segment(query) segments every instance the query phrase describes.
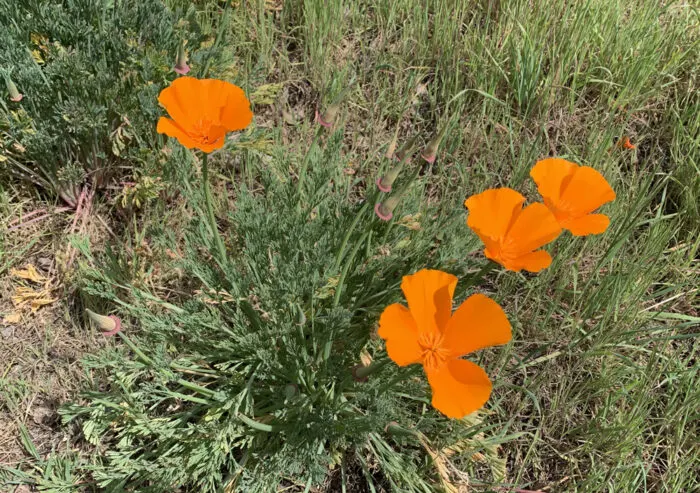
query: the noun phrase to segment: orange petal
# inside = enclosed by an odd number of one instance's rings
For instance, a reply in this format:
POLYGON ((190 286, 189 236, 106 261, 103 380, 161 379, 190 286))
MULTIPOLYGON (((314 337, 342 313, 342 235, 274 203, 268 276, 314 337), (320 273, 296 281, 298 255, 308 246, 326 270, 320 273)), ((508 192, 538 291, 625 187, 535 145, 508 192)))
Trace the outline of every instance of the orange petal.
POLYGON ((225 143, 225 135, 218 137, 214 142, 206 144, 204 143, 196 143, 196 147, 206 153, 209 153, 215 150, 223 147, 225 143))
POLYGON ((191 77, 179 77, 172 82, 170 86, 161 91, 158 98, 159 103, 163 106, 171 117, 184 129, 191 130, 193 122, 199 121, 204 115, 203 106, 201 100, 201 80, 191 77))
POLYGON ((525 200, 521 194, 509 188, 488 189, 480 194, 471 196, 464 202, 469 211, 467 223, 477 234, 487 236, 495 239, 503 237, 514 219, 520 211, 525 200))
POLYGON ((221 110, 220 117, 221 123, 230 131, 235 131, 244 129, 252 122, 253 114, 250 108, 250 102, 246 97, 244 91, 239 87, 229 83, 225 92, 227 98, 224 105, 221 110))
POLYGON ((183 129, 174 121, 166 117, 161 117, 158 122, 156 131, 177 139, 184 147, 191 149, 198 146, 198 143, 191 139, 183 129))
POLYGON ((483 369, 470 361, 459 359, 454 359, 436 370, 430 370, 426 368, 427 377, 432 389, 432 406, 450 418, 461 418, 481 408, 487 401, 491 393, 492 385, 488 377, 483 369))
POLYGON ((389 356, 398 366, 405 366, 420 361, 421 349, 418 343, 418 331, 416 323, 408 309, 400 304, 392 304, 385 309, 380 318, 378 335, 386 341, 386 349, 389 356))
POLYGON ((615 193, 602 175, 596 170, 587 166, 579 166, 575 171, 568 182, 564 187, 560 199, 570 205, 577 212, 577 216, 585 215, 593 211, 602 205, 615 199, 615 193))
POLYGON ((449 350, 454 357, 459 357, 483 348, 505 344, 512 339, 511 326, 504 312, 497 302, 482 294, 474 294, 465 300, 452 315, 444 331, 443 347, 449 350))
POLYGON ((453 275, 437 270, 423 269, 412 275, 404 276, 401 286, 407 301, 411 313, 417 325, 418 333, 437 330, 442 330, 446 325, 451 315, 452 307, 452 299, 457 282, 457 278, 453 275))
POLYGON ((552 212, 543 203, 535 203, 529 205, 521 212, 508 232, 507 239, 512 244, 508 248, 508 252, 514 257, 519 257, 538 249, 558 237, 561 232, 561 228, 552 212))
POLYGON ((601 214, 589 214, 584 216, 566 221, 562 226, 571 232, 575 236, 583 236, 591 234, 602 234, 607 228, 610 221, 607 215, 601 214))
POLYGON ((549 158, 538 161, 530 171, 530 175, 537 185, 540 195, 545 198, 555 203, 559 201, 563 183, 567 177, 575 171, 578 165, 559 158, 549 158))
POLYGON ((530 272, 536 273, 550 266, 552 259, 551 255, 547 252, 543 250, 537 250, 539 251, 530 252, 510 261, 508 268, 511 270, 518 271, 524 269, 530 272))

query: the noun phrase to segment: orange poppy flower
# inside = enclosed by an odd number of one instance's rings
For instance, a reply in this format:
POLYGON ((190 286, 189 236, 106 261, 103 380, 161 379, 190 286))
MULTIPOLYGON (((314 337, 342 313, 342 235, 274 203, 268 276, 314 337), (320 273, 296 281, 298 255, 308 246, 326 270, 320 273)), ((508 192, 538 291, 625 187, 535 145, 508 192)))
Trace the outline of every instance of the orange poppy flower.
POLYGON ((530 175, 536 183, 546 205, 552 212, 561 226, 576 236, 604 233, 609 224, 609 217, 603 214, 591 214, 600 206, 615 199, 616 195, 604 177, 596 170, 587 166, 580 166, 574 163, 558 158, 550 158, 539 161, 532 169, 530 175))
POLYGON ((208 153, 224 146, 226 132, 244 129, 251 123, 253 115, 250 108, 250 104, 242 89, 230 83, 214 79, 198 79, 190 77, 181 77, 174 80, 170 86, 161 91, 158 100, 165 108, 171 118, 161 117, 157 125, 157 131, 175 138, 188 149, 196 148, 208 153))
POLYGON ((525 197, 509 188, 490 189, 470 197, 464 202, 469 211, 467 224, 480 238, 485 245, 484 253, 486 257, 499 263, 507 269, 518 272, 522 269, 532 272, 537 272, 549 266, 552 259, 548 252, 538 249, 552 241, 562 232, 552 212, 543 203, 535 203, 523 208, 525 197))
POLYGON ((481 294, 473 294, 452 313, 452 300, 457 281, 455 276, 441 271, 425 269, 403 278, 401 287, 408 304, 408 308, 398 303, 388 306, 381 315, 379 325, 379 336, 385 340, 388 355, 399 367, 417 363, 422 364, 432 391, 432 406, 450 418, 461 418, 482 407, 490 396, 492 385, 485 371, 476 364, 460 358, 465 355, 487 347, 505 344, 511 340, 511 327, 504 312, 496 302, 481 294))

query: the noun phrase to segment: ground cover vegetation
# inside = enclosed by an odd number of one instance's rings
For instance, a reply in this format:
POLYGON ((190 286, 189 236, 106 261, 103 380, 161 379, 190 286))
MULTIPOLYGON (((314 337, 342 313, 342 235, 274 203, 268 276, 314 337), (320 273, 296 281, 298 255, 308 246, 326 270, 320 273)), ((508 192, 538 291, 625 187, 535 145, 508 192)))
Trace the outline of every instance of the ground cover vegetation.
POLYGON ((69 0, 0 2, 0 392, 0 482, 4 491, 316 491, 320 492, 441 491, 695 491, 698 485, 698 297, 700 103, 697 88, 699 12, 690 2, 368 1, 195 1, 69 0))

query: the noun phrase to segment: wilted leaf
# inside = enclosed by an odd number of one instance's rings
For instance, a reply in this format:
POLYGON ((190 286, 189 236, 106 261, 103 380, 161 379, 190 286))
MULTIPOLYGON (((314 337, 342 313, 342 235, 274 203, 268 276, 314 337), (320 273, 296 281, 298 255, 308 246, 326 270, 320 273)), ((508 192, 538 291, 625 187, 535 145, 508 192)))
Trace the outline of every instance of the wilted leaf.
POLYGON ((39 50, 31 50, 31 55, 37 64, 41 65, 45 63, 45 62, 39 50))
POLYGON ((32 312, 37 311, 40 307, 51 304, 57 299, 50 296, 50 289, 45 289, 35 290, 31 288, 21 286, 15 288, 15 293, 12 297, 12 302, 16 308, 23 308, 29 306, 32 312))
POLYGON ((32 281, 36 283, 43 284, 48 280, 38 272, 32 264, 28 264, 24 269, 11 269, 10 274, 14 277, 18 278, 32 281))

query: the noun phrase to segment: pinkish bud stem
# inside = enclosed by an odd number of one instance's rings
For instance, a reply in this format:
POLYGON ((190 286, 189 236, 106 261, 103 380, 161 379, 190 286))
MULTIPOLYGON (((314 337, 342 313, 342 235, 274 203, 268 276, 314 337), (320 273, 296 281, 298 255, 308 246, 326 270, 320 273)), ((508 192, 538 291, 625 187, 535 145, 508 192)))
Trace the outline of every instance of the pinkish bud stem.
POLYGON ((18 88, 12 80, 7 75, 6 80, 6 86, 9 92, 10 100, 14 102, 20 102, 23 98, 23 94, 19 92, 18 88))
POLYGON ((374 210, 376 214, 381 220, 386 221, 390 221, 393 217, 393 211, 389 210, 381 203, 376 203, 374 210))
POLYGON ((108 318, 112 319, 115 323, 115 327, 111 330, 106 332, 103 332, 102 335, 106 337, 110 337, 115 335, 119 332, 121 331, 121 322, 119 318, 111 314, 108 318))
POLYGON ((178 52, 174 69, 175 72, 181 75, 186 75, 191 70, 187 63, 187 57, 184 46, 186 42, 182 41, 178 49, 178 52))
POLYGON ((332 122, 329 122, 325 121, 321 114, 316 109, 315 117, 316 121, 321 125, 324 127, 328 128, 332 127, 332 122))
POLYGON ((384 185, 383 186, 383 181, 385 181, 385 177, 381 177, 376 179, 376 184, 380 191, 387 193, 391 192, 392 188, 392 184, 384 185))
POLYGON ((430 154, 426 155, 426 153, 421 153, 421 157, 427 162, 430 164, 433 164, 436 159, 436 154, 430 154))
POLYGON ((181 75, 185 75, 190 72, 190 68, 186 63, 183 66, 177 65, 173 68, 175 72, 181 75))

